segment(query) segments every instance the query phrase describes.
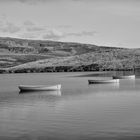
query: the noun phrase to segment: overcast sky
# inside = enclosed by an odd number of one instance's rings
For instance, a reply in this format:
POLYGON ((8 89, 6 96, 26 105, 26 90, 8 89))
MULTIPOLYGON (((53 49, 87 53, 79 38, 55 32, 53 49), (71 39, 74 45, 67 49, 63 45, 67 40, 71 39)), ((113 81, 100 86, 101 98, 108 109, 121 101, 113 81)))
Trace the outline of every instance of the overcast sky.
POLYGON ((102 45, 119 47, 140 48, 140 0, 0 0, 0 36, 6 36, 22 38, 35 39, 43 39, 60 41, 77 42, 94 44, 98 45, 102 45))

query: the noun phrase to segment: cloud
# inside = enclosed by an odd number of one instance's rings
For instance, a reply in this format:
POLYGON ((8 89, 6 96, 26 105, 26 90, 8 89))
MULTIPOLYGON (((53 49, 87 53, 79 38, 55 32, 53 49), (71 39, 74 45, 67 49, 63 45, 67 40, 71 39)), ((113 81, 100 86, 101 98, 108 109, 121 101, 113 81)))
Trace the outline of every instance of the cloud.
POLYGON ((64 34, 61 32, 55 29, 47 30, 47 29, 40 32, 40 29, 38 33, 38 31, 37 27, 36 29, 31 31, 27 30, 28 31, 24 33, 19 36, 19 37, 33 39, 43 39, 54 40, 58 40, 64 37, 64 34))
POLYGON ((38 27, 36 26, 34 27, 30 27, 26 28, 27 31, 32 32, 37 32, 44 31, 46 29, 42 27, 38 27))
POLYGON ((37 26, 36 24, 29 20, 25 21, 23 24, 23 29, 24 27, 26 31, 30 32, 34 32, 45 31, 46 29, 46 27, 41 26, 37 26))
POLYGON ((26 4, 32 4, 30 5, 34 4, 38 4, 52 2, 56 2, 65 1, 67 0, 0 0, 0 3, 16 3, 14 2, 18 3, 16 2, 26 4))
POLYGON ((35 34, 27 32, 25 33, 24 33, 20 35, 19 36, 19 37, 27 39, 36 39, 40 36, 37 34, 35 34))
POLYGON ((28 20, 24 22, 23 25, 26 26, 34 26, 35 24, 31 21, 28 20))
POLYGON ((92 36, 96 34, 98 32, 94 31, 81 31, 83 32, 73 33, 67 33, 66 36, 92 36))
POLYGON ((139 2, 139 0, 71 0, 73 1, 77 1, 81 2, 79 1, 84 2, 105 2, 103 1, 108 2, 127 2, 125 3, 130 2, 139 2))
POLYGON ((16 0, 19 1, 23 3, 36 3, 43 2, 41 3, 48 2, 52 2, 56 1, 54 2, 59 1, 63 1, 61 0, 16 0))
POLYGON ((43 3, 49 1, 52 1, 50 0, 20 0, 18 1, 22 3, 33 4, 43 3))
POLYGON ((7 20, 0 20, 0 32, 2 33, 6 33, 8 35, 9 35, 8 32, 9 33, 22 38, 33 39, 42 39, 55 40, 59 40, 68 37, 74 36, 74 37, 91 36, 95 35, 96 32, 94 31, 89 31, 73 32, 68 32, 64 29, 71 28, 73 27, 69 25, 62 25, 56 26, 56 27, 52 29, 52 27, 45 26, 39 25, 37 25, 33 22, 29 20, 28 20, 24 22, 20 25, 18 26, 11 22, 7 22, 7 20), (61 30, 62 27, 63 33, 61 30))
POLYGON ((4 22, 6 23, 1 23, 0 30, 1 32, 6 33, 16 33, 20 31, 20 27, 19 27, 16 25, 10 22, 4 22))
POLYGON ((66 2, 70 1, 77 2, 127 2, 125 3, 129 2, 140 3, 140 1, 138 0, 0 0, 0 3, 4 3, 11 2, 9 3, 17 2, 31 4, 48 3, 46 2, 66 2))
POLYGON ((58 40, 64 37, 64 34, 61 32, 57 30, 53 29, 54 30, 49 30, 44 36, 43 34, 43 39, 57 40, 58 40))
POLYGON ((94 31, 85 31, 74 33, 63 33, 57 30, 52 30, 48 31, 44 36, 43 34, 43 39, 44 39, 59 40, 66 37, 74 36, 78 37, 85 36, 91 36, 95 35, 96 32, 94 31))
POLYGON ((28 20, 24 22, 20 25, 17 26, 15 23, 7 21, 7 19, 3 20, 0 20, 0 33, 4 35, 10 35, 17 36, 22 38, 33 39, 42 39, 55 40, 59 40, 68 37, 78 37, 87 36, 91 36, 95 35, 96 32, 94 31, 90 31, 72 32, 68 32, 64 29, 71 28, 72 28, 72 26, 66 25, 61 25, 54 27, 56 28, 51 29, 52 27, 43 26, 41 25, 37 25, 33 22, 29 20, 28 20), (63 33, 61 30, 62 27, 63 33))
POLYGON ((72 28, 72 26, 70 25, 59 25, 56 27, 65 29, 72 28))

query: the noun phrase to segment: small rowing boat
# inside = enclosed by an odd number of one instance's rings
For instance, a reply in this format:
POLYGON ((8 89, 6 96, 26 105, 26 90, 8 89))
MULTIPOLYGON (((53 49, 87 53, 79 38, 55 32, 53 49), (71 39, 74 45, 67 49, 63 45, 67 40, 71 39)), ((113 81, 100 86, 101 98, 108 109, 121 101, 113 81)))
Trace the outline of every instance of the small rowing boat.
POLYGON ((109 80, 88 80, 88 83, 91 84, 101 84, 114 83, 119 83, 119 79, 113 79, 109 80))
POLYGON ((127 76, 112 76, 113 79, 135 79, 135 75, 129 75, 127 76))
POLYGON ((41 97, 46 96, 44 98, 47 96, 61 96, 61 90, 53 90, 51 91, 20 91, 19 94, 38 94, 36 96, 39 94, 41 94, 39 97, 43 98, 41 97))
POLYGON ((19 88, 21 92, 26 91, 49 91, 60 90, 61 89, 61 85, 60 84, 58 85, 51 86, 39 85, 19 85, 19 88))

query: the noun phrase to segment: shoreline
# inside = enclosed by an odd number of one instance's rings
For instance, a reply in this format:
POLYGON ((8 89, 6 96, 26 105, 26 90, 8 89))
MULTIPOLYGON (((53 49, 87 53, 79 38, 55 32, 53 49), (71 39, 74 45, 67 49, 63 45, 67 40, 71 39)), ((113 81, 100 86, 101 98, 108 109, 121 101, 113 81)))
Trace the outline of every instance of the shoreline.
POLYGON ((94 68, 90 65, 87 66, 76 66, 78 67, 74 66, 76 67, 70 66, 59 66, 53 67, 37 68, 26 68, 14 69, 10 68, 6 69, 0 69, 0 74, 4 74, 17 73, 56 73, 67 72, 65 73, 70 72, 101 72, 116 71, 134 71, 138 69, 127 68, 121 69, 104 69, 96 68, 96 69, 94 68))

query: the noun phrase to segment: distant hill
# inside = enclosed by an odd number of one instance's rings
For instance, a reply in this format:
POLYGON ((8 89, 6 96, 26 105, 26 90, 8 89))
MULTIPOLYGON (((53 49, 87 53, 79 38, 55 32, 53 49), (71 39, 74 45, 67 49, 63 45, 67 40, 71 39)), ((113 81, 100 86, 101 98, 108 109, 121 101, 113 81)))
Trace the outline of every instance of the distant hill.
POLYGON ((111 47, 93 45, 89 44, 74 43, 66 42, 49 41, 39 40, 32 40, 12 38, 5 38, 1 37, 0 40, 0 65, 1 71, 14 72, 38 72, 57 71, 70 71, 74 71, 97 70, 103 70, 110 69, 114 70, 119 69, 132 69, 135 67, 139 67, 140 63, 140 49, 131 49, 111 47))

